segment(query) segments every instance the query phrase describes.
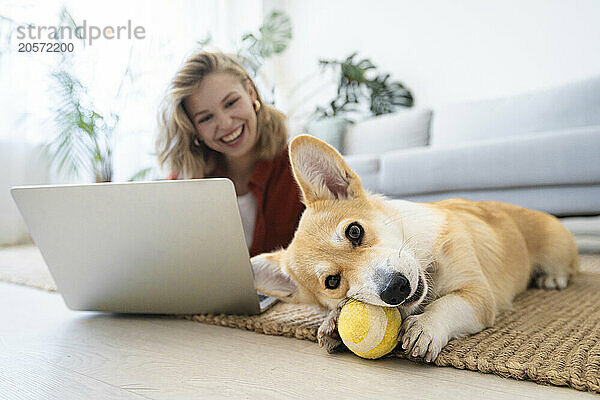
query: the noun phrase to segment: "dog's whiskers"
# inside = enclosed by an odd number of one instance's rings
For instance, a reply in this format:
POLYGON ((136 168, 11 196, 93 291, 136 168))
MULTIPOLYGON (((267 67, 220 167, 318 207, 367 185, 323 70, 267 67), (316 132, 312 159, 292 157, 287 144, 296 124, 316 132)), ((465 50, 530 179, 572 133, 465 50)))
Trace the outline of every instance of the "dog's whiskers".
MULTIPOLYGON (((403 231, 403 241, 398 251, 398 254, 401 254, 406 247, 410 244, 410 242, 414 237, 414 235, 411 235, 407 240, 405 237, 403 231)), ((413 250, 417 250, 413 247, 412 248, 413 250)))
POLYGON ((398 222, 399 222, 403 219, 399 216, 397 217, 389 217, 384 220, 384 225, 387 225, 385 226, 398 222))

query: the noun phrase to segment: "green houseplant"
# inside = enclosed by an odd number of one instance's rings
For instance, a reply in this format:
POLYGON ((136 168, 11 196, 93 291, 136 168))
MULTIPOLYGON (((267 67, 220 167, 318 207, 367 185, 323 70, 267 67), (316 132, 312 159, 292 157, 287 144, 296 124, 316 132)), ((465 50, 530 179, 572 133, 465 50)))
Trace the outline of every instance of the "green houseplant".
MULTIPOLYGON (((79 178, 85 176, 92 177, 95 182, 111 182, 113 177, 113 152, 114 142, 113 134, 120 118, 115 112, 108 115, 103 115, 94 104, 93 99, 88 95, 86 86, 71 72, 73 68, 73 55, 66 53, 60 53, 60 58, 50 75, 52 84, 51 91, 54 98, 52 109, 56 131, 55 135, 41 146, 42 151, 46 154, 56 172, 79 178)), ((77 25, 72 16, 66 8, 62 7, 59 16, 59 26, 69 26, 76 31, 77 25)), ((85 42, 76 32, 76 37, 81 40, 81 46, 86 46, 85 42)), ((55 38, 59 43, 62 39, 57 35, 55 38)))
POLYGON ((112 158, 113 150, 113 133, 119 119, 118 115, 112 113, 108 118, 101 115, 88 100, 86 94, 86 89, 83 84, 66 70, 60 70, 51 74, 56 84, 55 93, 60 99, 54 109, 55 121, 58 134, 45 145, 44 149, 49 156, 51 163, 61 172, 66 172, 71 175, 79 175, 83 173, 93 176, 96 182, 111 182, 113 174, 112 158))
POLYGON ((374 73, 377 67, 367 58, 357 59, 358 53, 354 52, 342 60, 320 60, 319 63, 322 69, 332 69, 338 73, 337 89, 336 94, 326 107, 318 106, 309 119, 307 130, 316 136, 322 138, 343 153, 343 137, 347 124, 353 123, 356 116, 376 116, 391 113, 399 109, 413 106, 414 100, 411 92, 401 82, 392 80, 390 74, 374 73), (368 111, 363 110, 368 105, 368 111))
POLYGON ((242 45, 238 52, 238 56, 240 56, 245 64, 244 66, 250 74, 256 75, 261 67, 267 59, 282 53, 288 46, 292 38, 292 27, 290 18, 284 13, 280 11, 272 11, 265 19, 259 28, 257 33, 247 33, 242 36, 242 45))

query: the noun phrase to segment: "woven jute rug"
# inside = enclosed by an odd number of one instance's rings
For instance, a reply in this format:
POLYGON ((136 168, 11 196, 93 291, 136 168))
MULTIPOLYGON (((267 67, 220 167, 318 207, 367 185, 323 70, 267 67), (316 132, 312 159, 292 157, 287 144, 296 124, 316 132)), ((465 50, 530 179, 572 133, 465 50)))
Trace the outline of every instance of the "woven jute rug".
MULTIPOLYGON (((578 390, 600 392, 600 256, 583 255, 582 260, 582 273, 575 278, 564 291, 549 291, 538 289, 527 290, 516 298, 512 310, 501 312, 493 327, 471 336, 451 341, 445 346, 434 363, 439 366, 449 366, 551 385, 572 387, 578 390)), ((262 315, 254 316, 201 314, 185 317, 191 320, 204 323, 248 330, 264 334, 285 336, 315 341, 318 328, 327 314, 314 308, 279 303, 262 315)), ((387 357, 407 358, 407 356, 398 348, 387 357)))
MULTIPOLYGON (((446 345, 435 362, 439 366, 449 366, 557 386, 569 386, 578 390, 600 392, 600 255, 582 255, 582 271, 564 291, 550 291, 531 289, 523 293, 515 300, 513 309, 500 314, 494 326, 470 337, 454 340, 446 345)), ((327 314, 311 307, 289 305, 279 303, 262 315, 255 316, 206 314, 185 316, 187 319, 204 323, 248 330, 263 334, 278 335, 316 341, 317 329, 327 314)), ((33 245, 9 248, 0 248, 0 280, 52 291, 56 290, 39 252, 33 245)), ((394 351, 389 357, 407 358, 401 351, 394 351)))

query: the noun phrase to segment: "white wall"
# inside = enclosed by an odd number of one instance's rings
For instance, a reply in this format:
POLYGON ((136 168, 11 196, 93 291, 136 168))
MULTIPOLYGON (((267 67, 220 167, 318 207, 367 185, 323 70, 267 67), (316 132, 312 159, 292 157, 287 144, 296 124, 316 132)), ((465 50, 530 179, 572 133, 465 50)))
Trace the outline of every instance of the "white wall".
MULTIPOLYGON (((266 6, 285 10, 291 16, 294 32, 293 44, 278 61, 278 81, 284 95, 301 81, 300 88, 281 107, 292 109, 305 92, 318 91, 326 80, 319 78, 303 82, 300 78, 317 71, 318 58, 343 58, 356 50, 369 59, 383 71, 392 72, 392 77, 405 83, 413 92, 417 105, 430 106, 462 100, 499 97, 560 84, 600 74, 600 0, 485 0, 420 0, 386 0, 366 2, 362 0, 304 1, 278 1, 265 1, 266 6)), ((316 94, 300 101, 302 110, 312 110, 319 98, 316 94)), ((321 103, 332 95, 331 89, 320 94, 321 103)))
POLYGON ((24 142, 16 143, 0 139, 0 242, 0 246, 28 242, 30 239, 26 227, 10 194, 11 186, 45 184, 49 183, 48 163, 36 146, 24 142))

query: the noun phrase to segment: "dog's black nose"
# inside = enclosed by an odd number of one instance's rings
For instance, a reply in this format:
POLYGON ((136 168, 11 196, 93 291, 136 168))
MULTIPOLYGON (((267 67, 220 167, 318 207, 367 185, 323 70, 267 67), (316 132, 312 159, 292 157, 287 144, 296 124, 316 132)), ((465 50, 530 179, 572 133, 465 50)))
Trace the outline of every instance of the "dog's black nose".
POLYGON ((410 291, 410 285, 407 278, 403 275, 399 273, 394 273, 388 283, 384 290, 380 294, 380 298, 386 303, 392 305, 398 305, 409 295, 410 291))

